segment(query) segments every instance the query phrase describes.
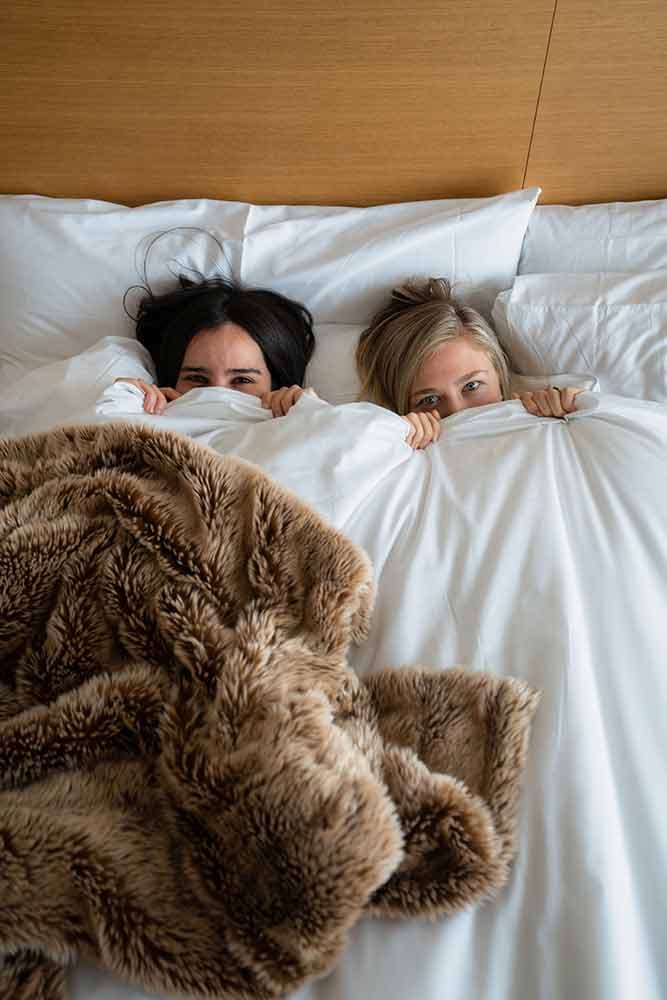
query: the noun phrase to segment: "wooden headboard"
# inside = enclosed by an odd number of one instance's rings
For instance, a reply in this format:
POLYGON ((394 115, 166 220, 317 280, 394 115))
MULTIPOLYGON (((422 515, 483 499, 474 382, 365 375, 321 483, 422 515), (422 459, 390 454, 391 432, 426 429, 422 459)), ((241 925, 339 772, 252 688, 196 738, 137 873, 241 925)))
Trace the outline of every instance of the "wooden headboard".
POLYGON ((364 204, 455 196, 496 194, 530 184, 543 187, 542 202, 570 203, 667 197, 667 7, 664 0, 411 0, 173 0, 12 0, 1 5, 0 21, 3 55, 0 65, 0 192, 100 198, 130 204, 185 197, 210 197, 261 202, 364 204))

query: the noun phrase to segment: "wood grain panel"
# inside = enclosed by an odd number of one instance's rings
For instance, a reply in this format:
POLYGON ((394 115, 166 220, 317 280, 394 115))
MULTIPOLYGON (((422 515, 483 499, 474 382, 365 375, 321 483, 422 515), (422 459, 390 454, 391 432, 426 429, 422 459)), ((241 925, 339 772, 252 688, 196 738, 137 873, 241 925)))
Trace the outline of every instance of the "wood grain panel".
POLYGON ((449 196, 494 194, 521 186, 555 0, 488 0, 484 2, 405 0, 275 0, 142 0, 14 0, 1 6, 0 29, 4 51, 0 66, 0 191, 95 197, 133 204, 179 197, 203 196, 271 202, 364 204, 449 196))
POLYGON ((578 203, 667 197, 667 3, 663 0, 598 0, 592 4, 574 0, 558 0, 553 30, 525 183, 543 186, 542 202, 578 203))

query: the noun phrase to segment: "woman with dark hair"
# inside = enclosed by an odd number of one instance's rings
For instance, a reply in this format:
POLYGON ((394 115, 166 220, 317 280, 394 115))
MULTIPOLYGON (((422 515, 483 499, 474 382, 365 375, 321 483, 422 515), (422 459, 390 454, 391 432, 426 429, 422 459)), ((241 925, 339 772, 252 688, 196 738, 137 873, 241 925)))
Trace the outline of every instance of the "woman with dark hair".
POLYGON ((305 371, 315 346, 311 314, 303 305, 270 290, 243 287, 224 277, 207 278, 196 282, 181 275, 178 289, 156 296, 150 294, 141 302, 136 320, 136 338, 150 353, 156 369, 158 386, 133 378, 115 379, 136 385, 144 394, 144 411, 159 415, 168 403, 194 388, 209 386, 227 387, 256 397, 277 416, 284 415, 304 392, 305 371))

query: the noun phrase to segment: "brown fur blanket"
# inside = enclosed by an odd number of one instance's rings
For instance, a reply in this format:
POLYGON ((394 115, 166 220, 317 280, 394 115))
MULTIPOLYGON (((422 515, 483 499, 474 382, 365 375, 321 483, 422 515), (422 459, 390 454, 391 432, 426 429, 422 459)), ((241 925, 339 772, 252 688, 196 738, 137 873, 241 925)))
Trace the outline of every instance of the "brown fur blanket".
POLYGON ((151 991, 205 998, 272 998, 286 996, 308 978, 325 973, 341 954, 349 928, 363 915, 441 915, 491 895, 506 879, 512 854, 518 790, 536 694, 518 681, 459 670, 382 669, 362 684, 347 665, 348 646, 364 639, 372 607, 372 569, 361 551, 257 469, 237 459, 223 458, 181 437, 134 426, 62 428, 0 446, 0 998, 54 1000, 65 995, 65 970, 80 954, 151 991))

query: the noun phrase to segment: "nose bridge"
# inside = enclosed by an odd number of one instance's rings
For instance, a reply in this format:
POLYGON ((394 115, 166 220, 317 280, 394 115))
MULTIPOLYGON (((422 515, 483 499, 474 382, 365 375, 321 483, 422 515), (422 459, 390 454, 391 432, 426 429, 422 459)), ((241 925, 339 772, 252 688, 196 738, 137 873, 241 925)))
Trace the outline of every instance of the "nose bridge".
POLYGON ((441 398, 441 410, 444 410, 441 416, 448 416, 465 408, 465 401, 459 392, 452 389, 442 393, 441 398))
POLYGON ((216 361, 217 362, 210 366, 209 375, 212 386, 223 387, 228 387, 230 380, 224 365, 216 361))

